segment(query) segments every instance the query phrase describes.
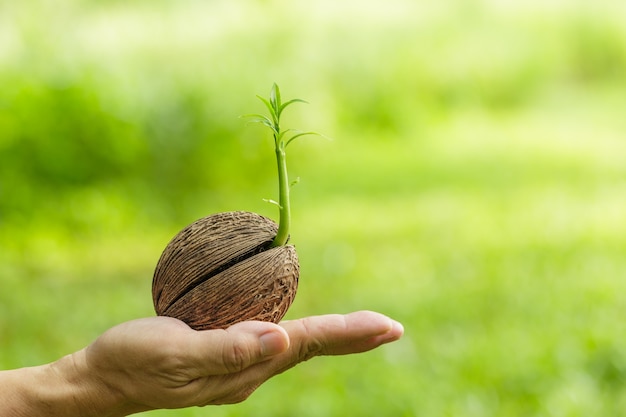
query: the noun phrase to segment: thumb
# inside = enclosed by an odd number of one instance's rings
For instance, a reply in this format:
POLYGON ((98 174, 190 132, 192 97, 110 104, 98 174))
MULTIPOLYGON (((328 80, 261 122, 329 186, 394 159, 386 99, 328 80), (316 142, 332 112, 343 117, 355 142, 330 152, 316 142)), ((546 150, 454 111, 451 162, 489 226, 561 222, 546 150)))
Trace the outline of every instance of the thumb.
POLYGON ((195 332, 194 340, 190 349, 190 355, 198 372, 197 377, 235 373, 239 372, 246 368, 287 350, 289 346, 289 337, 287 333, 282 327, 272 323, 256 321, 246 321, 234 325, 224 330, 208 330, 195 332))

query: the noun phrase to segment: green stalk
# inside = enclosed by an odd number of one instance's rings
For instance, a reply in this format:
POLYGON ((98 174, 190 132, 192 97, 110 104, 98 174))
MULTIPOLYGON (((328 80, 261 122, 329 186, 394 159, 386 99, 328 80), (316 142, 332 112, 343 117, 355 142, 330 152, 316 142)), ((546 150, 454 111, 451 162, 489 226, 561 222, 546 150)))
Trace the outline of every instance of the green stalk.
POLYGON ((277 162, 279 187, 279 226, 277 234, 272 242, 271 247, 275 247, 285 245, 289 238, 289 233, 291 221, 290 202, 290 186, 288 176, 286 161, 286 153, 283 146, 278 145, 275 150, 277 162))
POLYGON ((287 169, 286 160, 286 147, 296 138, 307 135, 318 134, 314 132, 300 132, 289 129, 282 131, 280 125, 280 117, 284 109, 291 104, 305 101, 298 99, 293 99, 283 103, 281 99, 279 87, 273 83, 269 99, 257 96, 265 105, 270 113, 270 117, 258 114, 247 115, 243 117, 251 117, 251 122, 260 123, 268 127, 272 130, 275 144, 275 149, 278 172, 279 190, 279 201, 267 200, 269 202, 276 204, 279 208, 279 225, 277 234, 271 244, 271 248, 285 245, 289 239, 289 232, 291 220, 290 203, 290 186, 287 169), (289 138, 284 137, 286 133, 292 134, 289 138))

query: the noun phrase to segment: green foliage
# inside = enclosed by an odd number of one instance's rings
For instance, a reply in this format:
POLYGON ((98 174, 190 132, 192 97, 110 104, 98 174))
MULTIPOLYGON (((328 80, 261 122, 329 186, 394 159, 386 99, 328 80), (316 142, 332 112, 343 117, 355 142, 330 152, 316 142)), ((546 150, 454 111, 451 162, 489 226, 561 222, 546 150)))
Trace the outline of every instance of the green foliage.
MULTIPOLYGON (((314 127, 336 138, 331 152, 317 141, 302 141, 302 151, 291 154, 292 172, 306 179, 293 197, 292 235, 297 238, 301 269, 300 291, 288 317, 374 308, 404 322, 406 338, 377 351, 351 357, 316 359, 270 381, 243 404, 214 408, 144 413, 151 416, 525 416, 626 416, 626 327, 624 323, 626 252, 626 145, 624 141, 626 97, 624 8, 617 2, 498 2, 478 1, 302 2, 97 2, 74 0, 63 4, 31 0, 0 7, 0 366, 4 368, 40 364, 84 346, 103 330, 121 321, 152 314, 150 279, 160 252, 175 232, 198 217, 224 210, 268 211, 260 198, 273 190, 275 171, 269 145, 236 119, 254 104, 254 95, 274 80, 316 104, 304 112, 283 113, 284 123, 314 127)), ((277 90, 270 108, 279 111, 277 90)))

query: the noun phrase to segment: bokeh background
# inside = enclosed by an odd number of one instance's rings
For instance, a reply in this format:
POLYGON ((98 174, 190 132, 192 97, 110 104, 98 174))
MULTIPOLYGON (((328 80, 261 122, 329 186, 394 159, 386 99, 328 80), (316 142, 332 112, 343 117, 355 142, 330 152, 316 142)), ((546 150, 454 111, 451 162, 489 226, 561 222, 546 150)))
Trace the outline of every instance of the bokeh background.
POLYGON ((293 191, 293 240, 301 259, 300 291, 287 318, 371 308, 403 321, 407 332, 402 341, 359 356, 315 359, 266 383, 245 403, 230 406, 144 413, 148 416, 626 416, 626 3, 619 1, 525 0, 387 0, 383 1, 173 0, 28 0, 0 2, 0 369, 42 364, 85 346, 106 329, 122 321, 153 314, 150 291, 152 273, 162 249, 178 230, 201 216, 228 210, 250 210, 276 218, 276 209, 262 198, 276 198, 275 164, 269 132, 238 119, 241 114, 265 111, 255 95, 267 95, 273 82, 280 84, 284 98, 305 98, 310 104, 290 107, 286 126, 320 132, 333 139, 304 138, 289 148, 290 174, 302 179, 293 191))

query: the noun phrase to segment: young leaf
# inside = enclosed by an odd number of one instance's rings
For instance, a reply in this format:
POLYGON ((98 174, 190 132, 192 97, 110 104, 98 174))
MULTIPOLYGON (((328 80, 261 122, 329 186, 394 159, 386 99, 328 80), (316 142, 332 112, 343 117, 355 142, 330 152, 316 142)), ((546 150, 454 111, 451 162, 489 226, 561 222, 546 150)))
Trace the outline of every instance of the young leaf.
POLYGON ((263 199, 263 201, 277 206, 280 209, 282 209, 282 206, 276 201, 272 199, 263 199))
POLYGON ((285 108, 289 105, 295 103, 303 103, 308 104, 308 102, 304 100, 300 99, 292 99, 285 103, 284 103, 280 106, 278 114, 280 115, 285 108))
POLYGON ((277 113, 275 111, 271 102, 264 98, 258 95, 257 96, 264 104, 267 108, 269 112, 275 126, 276 128, 279 124, 279 121, 277 113))
POLYGON ((295 139, 303 136, 310 135, 322 136, 317 133, 318 132, 314 132, 310 131, 312 132, 303 132, 296 134, 291 137, 286 141, 284 146, 286 147, 295 139))
POLYGON ((270 95, 270 102, 273 108, 274 113, 278 116, 279 116, 280 112, 279 110, 281 106, 281 99, 280 90, 277 84, 275 83, 274 83, 271 90, 270 95))
POLYGON ((244 115, 240 117, 244 118, 248 118, 249 119, 248 123, 257 123, 262 124, 270 128, 275 134, 279 133, 276 131, 274 123, 269 119, 265 116, 257 114, 251 114, 249 115, 244 115))

